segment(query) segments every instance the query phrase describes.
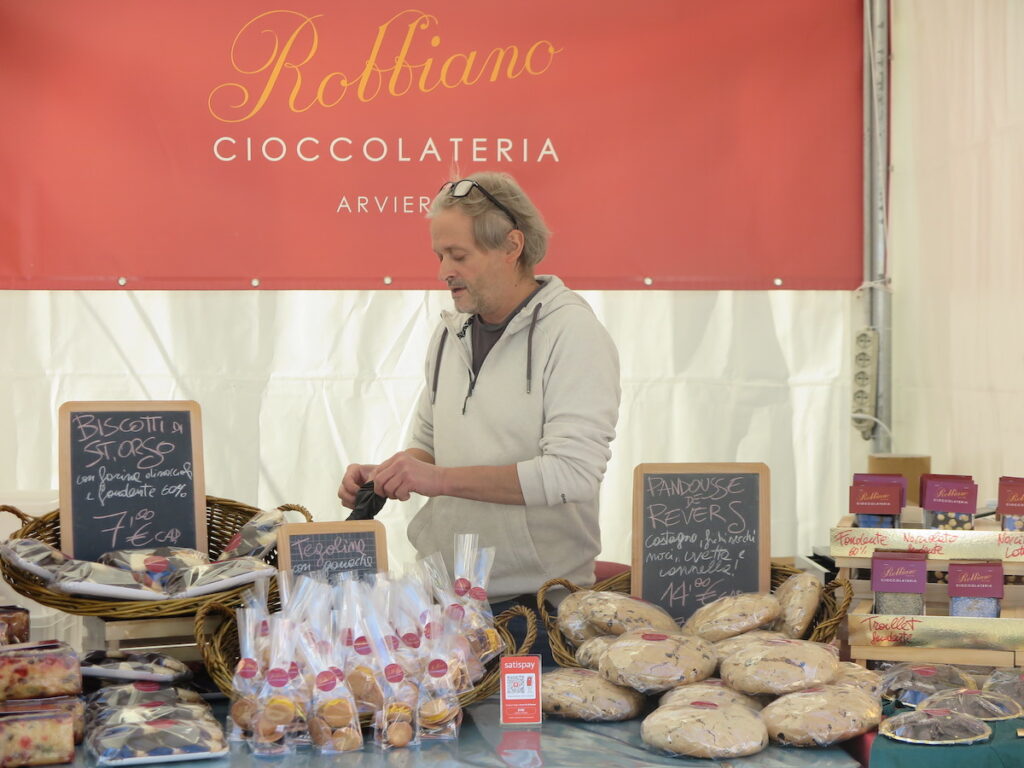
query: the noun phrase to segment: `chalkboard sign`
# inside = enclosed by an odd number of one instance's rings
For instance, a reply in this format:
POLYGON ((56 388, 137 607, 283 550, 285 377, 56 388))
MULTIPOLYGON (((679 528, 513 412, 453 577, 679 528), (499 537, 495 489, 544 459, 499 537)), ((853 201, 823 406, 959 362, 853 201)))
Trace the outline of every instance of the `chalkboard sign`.
POLYGON ((278 561, 280 571, 291 570, 296 574, 322 572, 327 575, 345 571, 355 571, 361 573, 387 571, 387 554, 385 528, 380 522, 373 520, 339 522, 283 524, 278 530, 278 561))
POLYGON ((190 401, 105 401, 64 403, 59 410, 60 523, 62 552, 79 559, 94 560, 107 551, 174 545, 207 551, 206 502, 203 475, 201 422, 198 402, 190 401))
POLYGON ((770 551, 769 470, 762 463, 640 464, 634 470, 633 548, 631 593, 663 607, 680 623, 702 606, 728 594, 770 591, 770 551))

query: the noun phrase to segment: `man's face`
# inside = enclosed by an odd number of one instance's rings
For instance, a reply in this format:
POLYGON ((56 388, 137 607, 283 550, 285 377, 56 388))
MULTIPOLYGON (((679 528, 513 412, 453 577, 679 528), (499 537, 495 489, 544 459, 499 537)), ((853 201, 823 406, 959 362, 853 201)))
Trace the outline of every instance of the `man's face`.
POLYGON ((432 247, 440 262, 438 276, 449 287, 456 309, 461 312, 480 315, 485 322, 494 323, 503 321, 507 302, 502 300, 514 274, 514 261, 501 249, 489 250, 479 247, 475 241, 472 219, 456 207, 444 210, 432 219, 430 225, 432 247))

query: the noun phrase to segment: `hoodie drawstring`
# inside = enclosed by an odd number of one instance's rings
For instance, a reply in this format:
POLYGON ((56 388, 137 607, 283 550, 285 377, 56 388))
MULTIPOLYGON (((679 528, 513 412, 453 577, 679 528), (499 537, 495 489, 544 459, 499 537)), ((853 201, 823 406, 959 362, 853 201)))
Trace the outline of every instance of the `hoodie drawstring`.
POLYGON ((439 341, 432 384, 431 399, 431 405, 435 404, 438 386, 440 370, 445 342, 448 334, 448 329, 445 327, 439 341))
POLYGON ((532 382, 532 347, 534 331, 542 304, 538 303, 533 311, 528 336, 527 361, 527 394, 531 394, 532 382))

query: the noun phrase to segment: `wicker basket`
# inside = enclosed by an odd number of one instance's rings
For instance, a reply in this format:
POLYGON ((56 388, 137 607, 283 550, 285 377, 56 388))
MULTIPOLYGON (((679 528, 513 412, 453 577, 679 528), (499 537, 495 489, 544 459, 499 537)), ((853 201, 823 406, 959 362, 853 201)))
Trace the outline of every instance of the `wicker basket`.
MULTIPOLYGON (((200 607, 195 617, 195 631, 197 644, 201 651, 207 672, 220 690, 232 698, 236 696, 233 687, 233 674, 240 657, 239 642, 234 608, 219 601, 211 601, 200 607), (208 617, 223 618, 218 627, 208 634, 206 630, 208 617)), ((523 606, 514 606, 495 617, 495 628, 509 651, 503 655, 529 654, 536 639, 537 630, 536 617, 533 611, 523 606), (515 619, 524 619, 527 630, 521 645, 515 647, 513 638, 507 626, 515 619)), ((499 684, 499 664, 496 658, 490 664, 483 678, 473 689, 458 696, 463 707, 485 699, 497 692, 499 684)), ((268 603, 273 613, 279 604, 276 583, 272 580, 268 603)), ((363 719, 364 726, 371 724, 367 714, 363 719)))
MULTIPOLYGON (((840 578, 825 584, 820 605, 813 619, 806 639, 821 642, 829 642, 834 638, 845 617, 853 596, 853 590, 848 580, 840 578)), ((547 612, 544 600, 548 590, 553 587, 564 587, 573 593, 581 588, 563 579, 555 579, 544 584, 538 593, 537 601, 541 619, 546 626, 553 657, 561 667, 578 667, 573 646, 558 629, 556 616, 547 612)), ((627 571, 610 579, 596 584, 588 589, 602 591, 614 591, 629 593, 631 572, 627 571)), ((773 591, 792 575, 800 573, 798 569, 782 563, 771 562, 771 587, 773 591)))
MULTIPOLYGON (((0 558, 0 574, 19 593, 43 605, 71 614, 100 617, 107 620, 164 618, 194 615, 201 604, 213 599, 229 604, 238 603, 247 584, 231 590, 198 597, 162 600, 147 600, 131 601, 91 598, 52 591, 41 578, 15 567, 0 558)), ((208 543, 211 560, 215 559, 246 522, 261 511, 257 508, 234 501, 208 496, 206 500, 208 543)), ((59 509, 37 518, 30 516, 11 506, 0 505, 0 510, 15 514, 24 525, 10 536, 14 538, 32 538, 59 549, 60 545, 60 528, 59 509)), ((299 505, 285 504, 279 509, 299 511, 308 522, 312 519, 308 510, 299 505)), ((276 566, 276 547, 264 558, 276 566)))

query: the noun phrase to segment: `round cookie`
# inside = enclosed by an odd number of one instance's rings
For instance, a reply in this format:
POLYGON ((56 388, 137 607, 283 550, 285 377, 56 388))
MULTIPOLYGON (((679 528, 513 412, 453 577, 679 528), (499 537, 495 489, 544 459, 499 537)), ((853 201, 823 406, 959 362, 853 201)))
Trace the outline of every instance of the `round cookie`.
POLYGON ((771 740, 781 744, 797 746, 828 746, 852 738, 875 728, 881 721, 881 703, 859 689, 830 685, 800 691, 781 696, 762 710, 761 715, 771 740))
POLYGON ((680 631, 677 623, 664 609, 647 601, 617 592, 593 592, 580 603, 580 610, 590 626, 603 635, 620 635, 628 631, 643 629, 652 629, 659 632, 676 633, 680 631))
POLYGON ((641 738, 649 746, 677 754, 706 758, 730 758, 754 754, 763 750, 768 744, 768 735, 764 724, 757 713, 741 705, 719 705, 711 702, 701 703, 685 706, 660 707, 645 719, 641 726, 641 738))
POLYGON ((786 635, 780 632, 767 630, 754 630, 713 643, 720 662, 737 651, 749 645, 769 640, 786 639, 786 635))
POLYGON ((688 705, 696 701, 712 702, 719 705, 734 704, 745 706, 754 711, 760 711, 764 705, 755 699, 730 688, 720 679, 709 678, 699 682, 686 684, 670 689, 663 694, 659 700, 659 706, 664 707, 688 705))
POLYGON ((644 630, 638 630, 620 635, 617 640, 610 644, 599 662, 599 671, 602 676, 613 683, 631 688, 644 693, 658 693, 681 684, 699 681, 709 677, 716 667, 717 661, 712 645, 698 638, 682 635, 672 635, 644 630))
POLYGON ((614 635, 602 635, 602 636, 591 638, 587 640, 577 648, 575 655, 576 662, 582 667, 590 669, 597 669, 600 660, 607 648, 618 637, 614 635))
POLYGON ((749 694, 767 693, 780 695, 831 682, 838 674, 839 669, 836 654, 829 647, 807 641, 795 640, 775 640, 751 645, 734 653, 722 662, 720 672, 722 679, 731 687, 738 691, 749 694))
POLYGON ((581 589, 566 596, 558 606, 557 626, 562 635, 574 645, 578 647, 586 640, 603 634, 590 626, 587 618, 581 610, 582 604, 588 597, 596 593, 592 590, 581 589))
POLYGON ((699 608, 685 623, 684 630, 687 634, 693 634, 711 642, 715 642, 744 633, 771 623, 780 616, 781 608, 777 599, 772 595, 753 593, 742 593, 735 595, 725 596, 699 608))
POLYGON ((544 713, 588 721, 614 721, 630 719, 640 714, 645 702, 644 696, 636 691, 611 683, 594 670, 578 668, 564 668, 545 673, 541 676, 541 697, 544 713))
POLYGON ((791 576, 777 588, 774 594, 780 605, 781 613, 773 625, 773 629, 785 633, 788 637, 800 639, 804 637, 812 621, 821 601, 823 586, 817 577, 807 572, 802 572, 791 576))

